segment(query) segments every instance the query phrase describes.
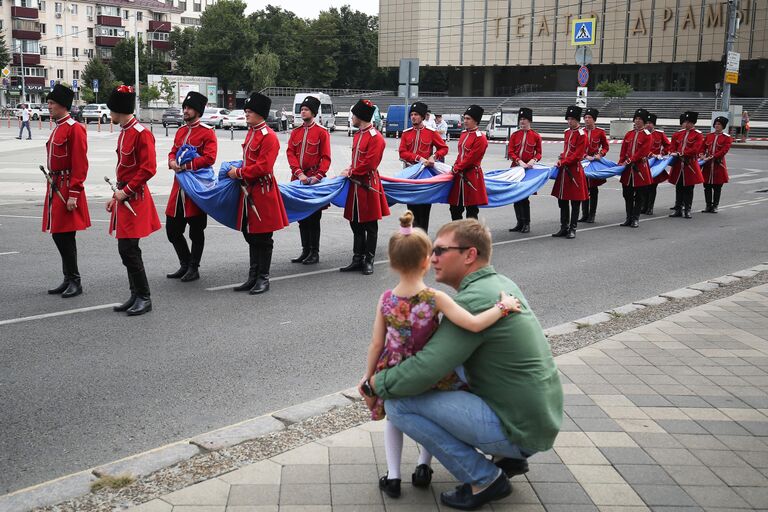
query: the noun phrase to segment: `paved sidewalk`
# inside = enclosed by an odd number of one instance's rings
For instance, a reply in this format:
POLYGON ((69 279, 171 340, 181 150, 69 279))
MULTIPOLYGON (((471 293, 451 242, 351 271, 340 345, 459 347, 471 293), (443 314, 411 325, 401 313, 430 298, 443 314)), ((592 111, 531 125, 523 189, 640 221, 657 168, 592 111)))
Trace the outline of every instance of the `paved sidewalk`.
MULTIPOLYGON (((620 334, 557 358, 564 382, 566 417, 554 450, 531 457, 529 474, 512 479, 513 495, 483 510, 526 512, 541 511, 599 511, 768 509, 768 304, 768 285, 762 285, 620 334)), ((439 505, 439 493, 457 484, 444 468, 436 464, 431 490, 419 490, 404 482, 400 500, 383 497, 377 488, 377 478, 385 472, 382 429, 383 422, 371 422, 129 509, 138 512, 222 512, 419 511, 450 510, 439 505)), ((406 481, 416 461, 416 447, 412 442, 405 447, 403 475, 406 481)))

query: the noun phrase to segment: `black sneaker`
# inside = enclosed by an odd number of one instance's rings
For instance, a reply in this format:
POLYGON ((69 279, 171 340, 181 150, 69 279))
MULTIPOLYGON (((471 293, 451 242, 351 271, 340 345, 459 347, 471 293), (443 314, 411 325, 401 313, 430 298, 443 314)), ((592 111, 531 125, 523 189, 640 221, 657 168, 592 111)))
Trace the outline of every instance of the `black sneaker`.
POLYGON ((473 495, 471 485, 467 484, 460 485, 454 490, 441 493, 440 497, 441 503, 452 508, 463 510, 475 510, 492 501, 502 499, 512 493, 512 487, 507 477, 501 472, 496 480, 481 492, 473 495))
POLYGON ((433 471, 429 465, 425 464, 421 464, 416 467, 414 472, 412 475, 412 485, 416 487, 422 488, 426 488, 430 485, 432 477, 433 471))
POLYGON ((399 498, 401 494, 401 479, 387 479, 388 475, 383 475, 379 480, 379 488, 388 496, 392 498, 399 498))

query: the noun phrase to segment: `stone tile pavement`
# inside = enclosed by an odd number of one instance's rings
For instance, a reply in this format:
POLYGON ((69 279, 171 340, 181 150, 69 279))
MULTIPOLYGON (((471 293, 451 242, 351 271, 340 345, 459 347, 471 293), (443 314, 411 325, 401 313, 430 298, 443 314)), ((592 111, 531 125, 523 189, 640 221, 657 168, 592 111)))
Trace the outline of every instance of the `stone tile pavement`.
MULTIPOLYGON (((525 512, 546 511, 671 511, 768 509, 768 285, 762 285, 622 333, 557 358, 564 386, 566 416, 554 449, 531 457, 529 474, 513 478, 513 495, 485 510, 525 512)), ((439 504, 439 493, 457 484, 438 463, 430 490, 415 489, 404 482, 402 498, 393 501, 377 490, 377 478, 386 471, 383 447, 382 422, 370 422, 132 508, 136 512, 269 512, 434 511, 447 509, 439 504)), ((406 480, 416 462, 417 448, 412 441, 405 446, 403 474, 406 480)))

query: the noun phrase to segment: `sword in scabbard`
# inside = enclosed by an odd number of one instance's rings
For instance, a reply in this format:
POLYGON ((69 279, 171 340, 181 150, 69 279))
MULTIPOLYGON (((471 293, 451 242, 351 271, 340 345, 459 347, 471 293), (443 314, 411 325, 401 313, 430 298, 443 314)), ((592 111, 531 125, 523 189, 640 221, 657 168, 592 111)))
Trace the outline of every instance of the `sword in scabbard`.
POLYGON ((379 195, 381 195, 379 190, 361 182, 361 181, 351 177, 347 177, 350 182, 356 185, 361 187, 365 190, 373 192, 379 195))
POLYGON ((477 189, 472 182, 468 179, 464 173, 460 171, 460 172, 457 173, 460 177, 462 181, 463 182, 468 185, 475 191, 477 191, 477 189))
POLYGON ((64 198, 54 181, 50 174, 45 170, 44 166, 40 165, 39 168, 45 176, 46 180, 50 187, 52 192, 56 194, 60 198, 62 202, 66 204, 68 202, 64 198))
POLYGON ((564 166, 560 166, 563 168, 570 179, 577 188, 579 188, 579 184, 578 183, 573 176, 568 166, 562 165, 564 166))
MULTIPOLYGON (((137 216, 137 214, 133 208, 128 201, 128 197, 124 201, 120 201, 121 203, 125 205, 134 216, 137 216)), ((115 185, 110 181, 109 177, 105 176, 104 175, 104 179, 106 183, 108 183, 114 193, 116 193, 117 189, 115 185)))
POLYGON ((262 219, 254 203, 252 197, 251 199, 248 189, 242 181, 240 183, 240 187, 245 196, 247 202, 250 207, 260 222, 262 219))

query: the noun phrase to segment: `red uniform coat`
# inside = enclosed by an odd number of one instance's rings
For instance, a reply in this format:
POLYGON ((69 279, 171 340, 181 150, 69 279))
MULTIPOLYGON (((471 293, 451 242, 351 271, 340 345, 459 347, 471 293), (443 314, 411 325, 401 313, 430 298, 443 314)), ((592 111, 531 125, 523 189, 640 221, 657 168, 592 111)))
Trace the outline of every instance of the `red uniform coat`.
POLYGON ((349 221, 354 221, 354 210, 358 213, 357 221, 362 223, 380 220, 384 216, 388 216, 390 212, 378 171, 378 166, 381 162, 386 145, 383 136, 372 126, 364 130, 358 130, 354 135, 352 147, 352 158, 349 177, 379 192, 378 194, 372 190, 350 182, 343 216, 349 221))
POLYGON ((449 196, 449 204, 455 206, 472 206, 489 204, 481 163, 488 146, 488 142, 484 134, 476 128, 475 130, 465 130, 461 133, 458 144, 458 153, 457 158, 453 166, 454 180, 449 196))
POLYGON ((698 161, 698 155, 702 152, 704 140, 702 133, 695 129, 688 130, 682 129, 675 133, 672 137, 670 149, 670 153, 679 153, 679 157, 672 166, 668 181, 676 185, 680 179, 684 186, 689 186, 703 183, 704 179, 698 161))
POLYGON ((239 201, 238 230, 243 231, 243 219, 247 216, 246 232, 252 234, 273 232, 287 227, 289 223, 277 182, 273 173, 274 165, 279 153, 279 142, 277 136, 272 129, 263 122, 250 128, 243 144, 243 160, 242 165, 237 171, 238 178, 242 180, 247 189, 248 195, 241 191, 239 201), (251 204, 255 206, 259 215, 254 212, 251 204))
MULTIPOLYGON (((650 154, 656 156, 667 154, 671 143, 662 130, 656 129, 651 135, 652 137, 652 141, 650 154)), ((656 184, 662 183, 668 179, 669 174, 665 169, 653 179, 653 183, 656 184)))
POLYGON ((574 201, 583 201, 588 199, 588 190, 586 178, 581 162, 586 152, 586 135, 582 128, 574 129, 565 129, 564 140, 564 150, 559 157, 560 164, 559 171, 552 190, 551 195, 563 200, 574 201))
MULTIPOLYGON (((591 129, 584 128, 587 142, 586 156, 596 156, 603 157, 609 152, 609 145, 605 130, 596 126, 595 128, 591 129)), ((606 179, 599 179, 587 178, 587 184, 588 188, 594 188, 606 183, 606 179)))
POLYGON ((728 135, 724 133, 718 134, 713 132, 706 135, 704 142, 704 150, 706 157, 713 157, 705 163, 702 169, 702 173, 706 184, 712 184, 717 185, 727 183, 729 179, 725 156, 731 148, 732 138, 728 135))
MULTIPOLYGON (((168 156, 169 163, 176 160, 176 153, 185 143, 195 147, 199 156, 183 166, 184 171, 194 172, 200 169, 213 166, 217 156, 217 138, 212 127, 202 124, 199 120, 192 124, 180 127, 176 133, 173 146, 168 156)), ((167 216, 176 217, 176 207, 179 194, 181 194, 183 207, 183 216, 187 218, 206 214, 183 192, 178 181, 174 176, 172 188, 165 212, 167 216)))
POLYGON ((70 197, 77 198, 77 207, 71 212, 67 210, 66 205, 51 189, 49 184, 47 188, 44 205, 42 230, 57 233, 85 230, 91 225, 87 202, 83 184, 86 178, 88 170, 87 147, 87 134, 85 128, 67 115, 57 121, 46 145, 47 151, 47 167, 56 186, 66 201, 70 197))
POLYGON ((412 127, 403 131, 399 147, 399 156, 402 161, 409 165, 418 164, 420 158, 428 158, 433 155, 436 161, 445 157, 448 152, 448 146, 434 129, 423 126, 417 129, 412 127))
POLYGON ((515 165, 519 159, 526 163, 533 159, 540 162, 542 156, 542 140, 540 135, 535 131, 530 129, 525 131, 521 129, 516 131, 510 136, 507 154, 508 157, 515 165))
POLYGON ((129 197, 128 201, 136 213, 135 217, 123 202, 119 202, 112 208, 109 234, 115 233, 116 238, 143 238, 160 229, 161 225, 147 182, 157 172, 155 142, 154 135, 133 117, 122 129, 117 142, 117 153, 118 161, 116 171, 118 189, 122 189, 129 197))
POLYGON ((647 186, 653 184, 653 180, 647 158, 650 153, 650 149, 652 144, 652 136, 650 131, 644 129, 638 130, 632 130, 628 131, 623 140, 620 154, 619 163, 624 164, 628 159, 630 163, 626 165, 624 170, 621 175, 621 183, 626 186, 639 187, 647 186))
POLYGON ((291 180, 297 180, 301 174, 314 178, 319 181, 325 177, 331 163, 330 136, 327 129, 313 122, 310 126, 299 126, 291 131, 286 152, 289 165, 292 174, 291 180))

